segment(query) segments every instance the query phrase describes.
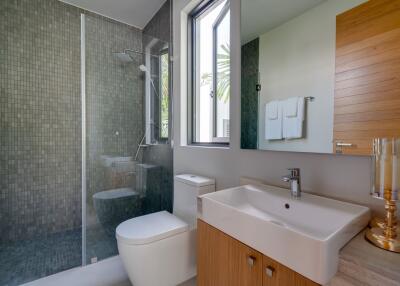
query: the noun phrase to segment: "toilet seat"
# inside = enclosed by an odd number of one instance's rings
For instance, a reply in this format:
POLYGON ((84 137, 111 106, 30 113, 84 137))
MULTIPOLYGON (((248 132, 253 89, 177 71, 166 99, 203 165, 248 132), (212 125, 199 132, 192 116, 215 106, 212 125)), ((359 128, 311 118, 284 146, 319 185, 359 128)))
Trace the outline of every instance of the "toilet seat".
POLYGON ((116 230, 116 236, 117 240, 125 244, 136 245, 149 244, 156 241, 170 237, 189 230, 189 225, 179 218, 166 211, 163 211, 154 213, 130 219, 120 224, 116 230))

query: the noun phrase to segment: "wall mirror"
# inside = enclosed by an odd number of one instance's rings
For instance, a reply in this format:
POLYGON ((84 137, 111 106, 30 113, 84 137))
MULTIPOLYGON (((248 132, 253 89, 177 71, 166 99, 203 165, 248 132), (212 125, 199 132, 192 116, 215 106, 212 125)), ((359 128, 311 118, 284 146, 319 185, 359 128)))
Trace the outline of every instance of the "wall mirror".
POLYGON ((400 19, 400 1, 360 0, 241 0, 241 148, 246 149, 323 153, 337 153, 357 155, 371 155, 373 138, 400 136, 400 21, 392 19, 400 19))

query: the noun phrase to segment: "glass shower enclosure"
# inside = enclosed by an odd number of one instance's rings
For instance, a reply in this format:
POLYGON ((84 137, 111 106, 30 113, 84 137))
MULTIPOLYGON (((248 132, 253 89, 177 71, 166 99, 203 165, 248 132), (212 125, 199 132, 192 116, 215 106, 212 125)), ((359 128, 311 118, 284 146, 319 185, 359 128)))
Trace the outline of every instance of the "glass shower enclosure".
POLYGON ((172 157, 168 157, 167 165, 163 165, 162 158, 165 154, 170 155, 169 136, 169 43, 162 40, 145 34, 140 30, 109 21, 95 15, 82 15, 82 57, 82 79, 85 83, 82 92, 83 111, 86 115, 82 125, 82 136, 85 140, 82 151, 83 156, 82 165, 83 172, 82 183, 86 203, 82 206, 83 218, 83 247, 84 263, 90 263, 117 254, 115 235, 115 229, 118 224, 130 218, 165 209, 171 211, 172 191, 172 182, 169 177, 172 176, 172 157), (98 45, 108 41, 108 45, 98 45))
POLYGON ((0 286, 15 286, 72 268, 87 265, 118 254, 115 233, 116 226, 123 221, 133 217, 162 210, 172 211, 172 150, 170 142, 171 128, 171 21, 171 0, 166 2, 142 30, 55 0, 2 0, 0 4, 0 286))

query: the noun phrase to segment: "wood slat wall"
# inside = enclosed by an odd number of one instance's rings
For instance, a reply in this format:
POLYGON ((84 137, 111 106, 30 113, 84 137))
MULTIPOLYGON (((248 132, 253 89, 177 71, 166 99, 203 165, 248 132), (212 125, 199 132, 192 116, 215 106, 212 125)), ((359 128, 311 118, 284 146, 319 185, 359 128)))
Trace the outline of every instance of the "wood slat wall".
POLYGON ((385 137, 400 136, 400 0, 371 0, 336 17, 336 57, 334 115, 334 143, 339 142, 351 143, 355 145, 351 147, 334 148, 334 152, 339 151, 346 154, 353 154, 370 155, 372 151, 372 139, 376 137, 385 137))

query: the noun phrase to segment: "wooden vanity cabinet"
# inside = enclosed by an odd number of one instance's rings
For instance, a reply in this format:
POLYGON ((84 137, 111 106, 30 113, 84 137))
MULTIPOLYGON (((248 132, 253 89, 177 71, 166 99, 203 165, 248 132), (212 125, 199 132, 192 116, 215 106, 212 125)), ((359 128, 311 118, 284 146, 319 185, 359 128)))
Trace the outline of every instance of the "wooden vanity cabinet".
POLYGON ((262 279, 261 275, 262 267, 262 255, 258 252, 202 221, 198 219, 197 248, 197 263, 198 267, 197 286, 239 286, 262 285, 262 279), (252 260, 253 265, 250 265, 252 260))
POLYGON ((206 223, 198 219, 197 250, 198 248, 197 259, 197 285, 200 286, 298 286, 313 286, 318 284, 304 277, 290 269, 235 239, 206 223))
POLYGON ((263 275, 262 273, 263 281, 263 286, 316 286, 320 284, 318 284, 283 265, 268 257, 264 255, 263 258, 263 275), (269 271, 268 273, 273 275, 271 276, 267 275, 267 271, 269 271))

